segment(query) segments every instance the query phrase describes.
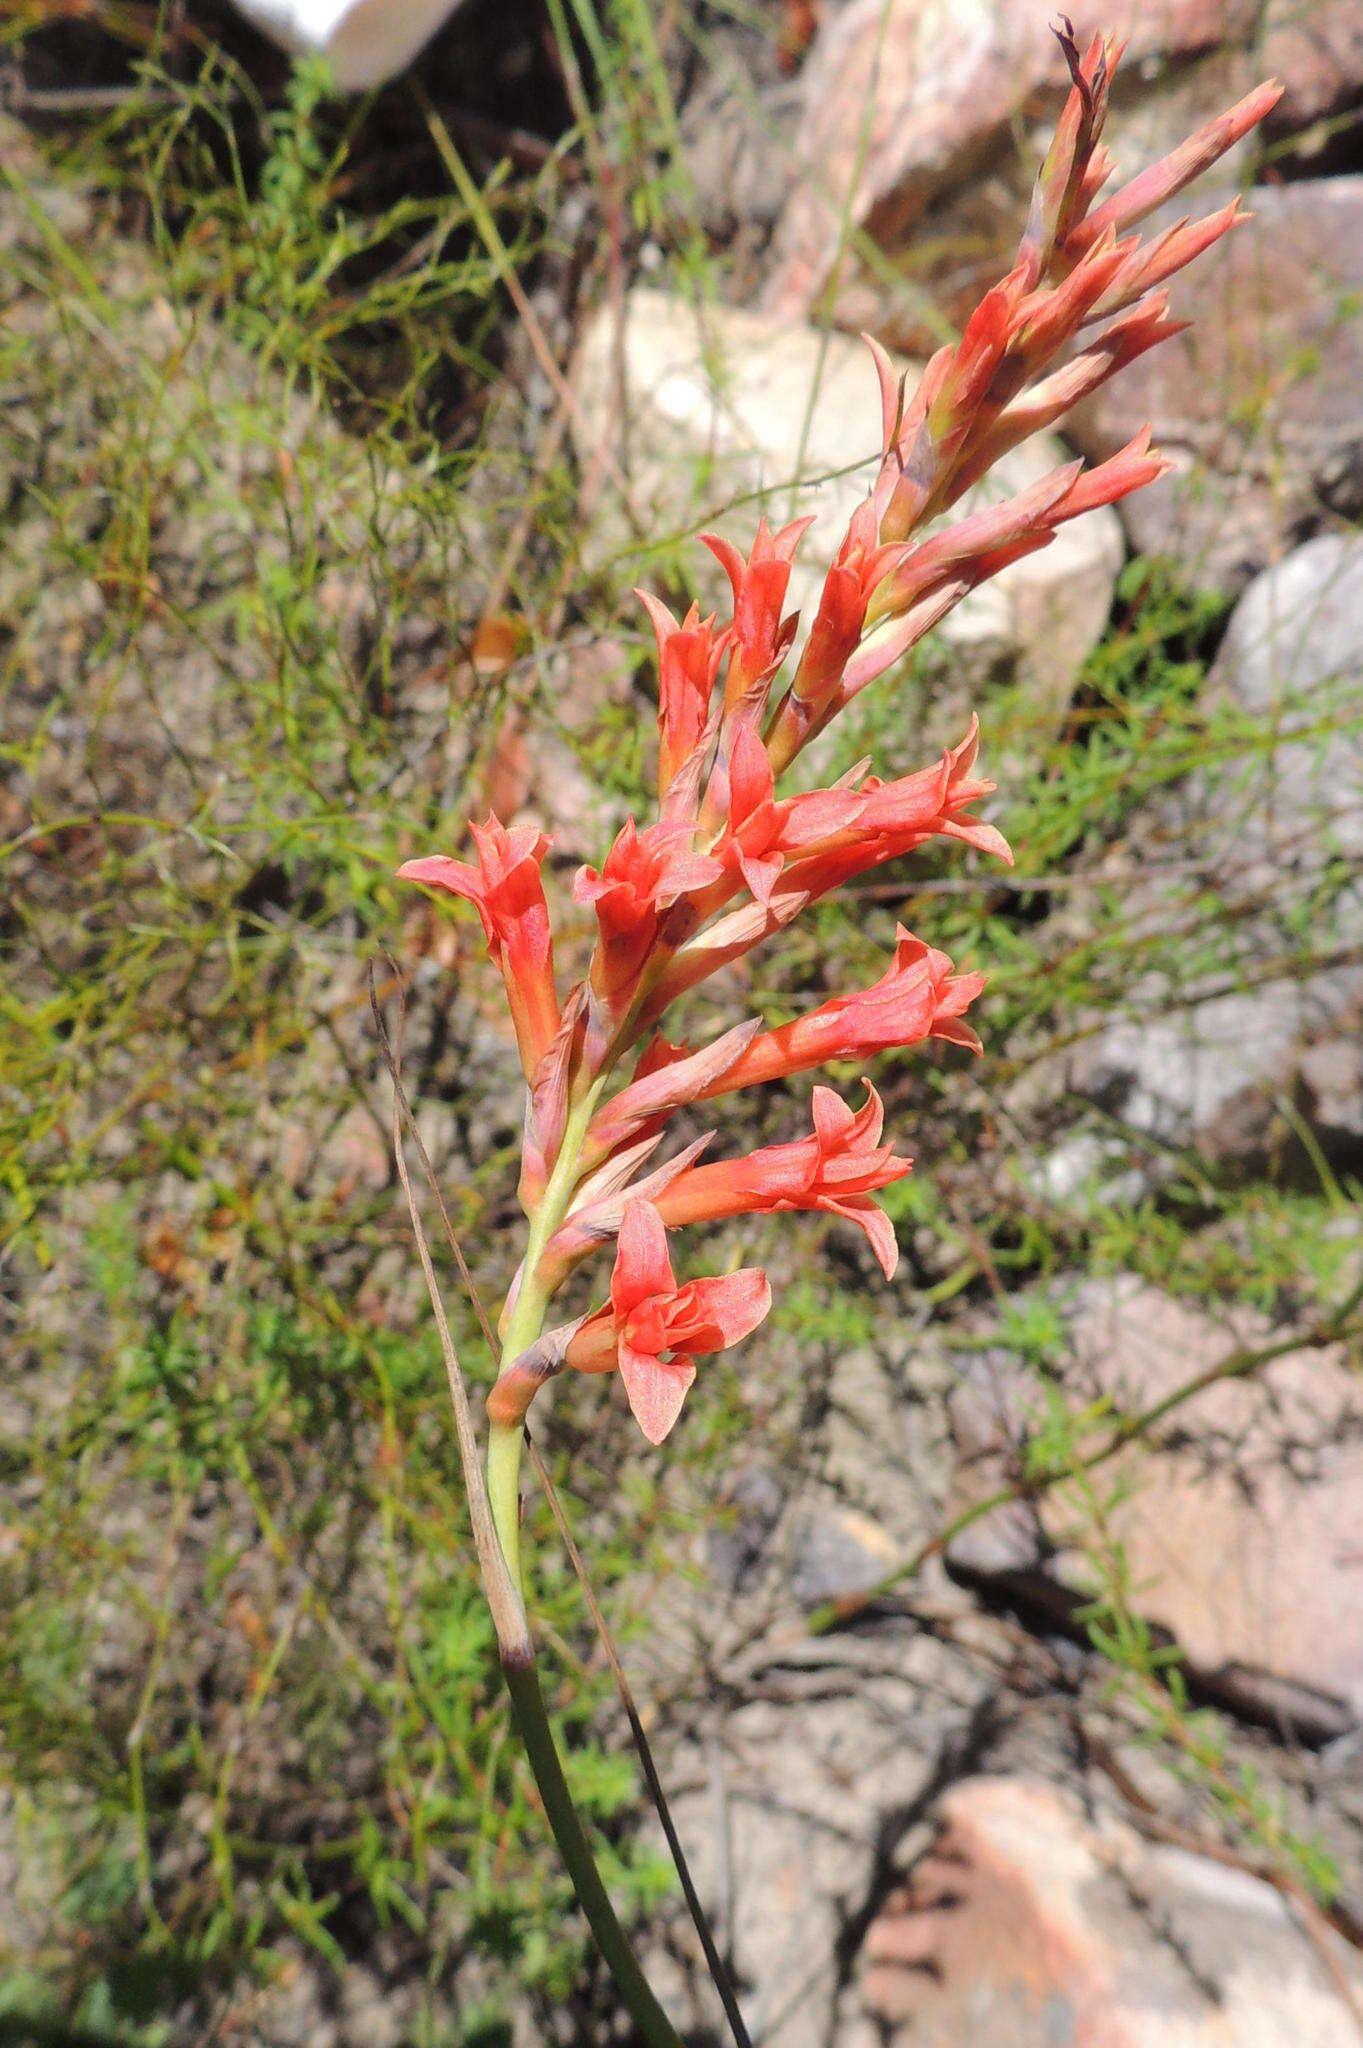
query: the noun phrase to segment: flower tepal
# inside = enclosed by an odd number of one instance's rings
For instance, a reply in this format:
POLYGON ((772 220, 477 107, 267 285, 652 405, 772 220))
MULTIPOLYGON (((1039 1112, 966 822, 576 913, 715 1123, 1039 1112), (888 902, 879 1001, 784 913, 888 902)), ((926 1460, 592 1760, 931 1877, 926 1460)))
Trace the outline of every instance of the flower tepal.
POLYGON ((771 1289, 765 1272, 756 1268, 677 1285, 667 1248, 666 1231, 658 1210, 646 1200, 633 1200, 625 1207, 611 1281, 609 1306, 584 1321, 566 1347, 566 1364, 588 1374, 618 1369, 634 1415, 649 1442, 659 1445, 676 1423, 685 1395, 696 1378, 695 1356, 720 1351, 751 1333, 771 1310, 771 1289))

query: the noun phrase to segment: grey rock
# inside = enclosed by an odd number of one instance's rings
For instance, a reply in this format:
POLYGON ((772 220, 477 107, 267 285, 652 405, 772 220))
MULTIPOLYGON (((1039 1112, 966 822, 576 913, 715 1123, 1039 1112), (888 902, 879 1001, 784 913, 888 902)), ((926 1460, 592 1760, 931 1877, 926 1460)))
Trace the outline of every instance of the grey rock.
POLYGON ((726 1489, 725 1518, 709 1529, 706 1542, 707 1565, 713 1577, 730 1593, 741 1590, 761 1575, 785 1502, 785 1488, 770 1466, 757 1463, 739 1472, 726 1489))
MULTIPOLYGON (((1302 1065, 1314 1044, 1343 1035, 1363 1000, 1363 967, 1355 957, 1363 941, 1363 698, 1363 537, 1324 534, 1257 579, 1237 608, 1210 679, 1210 706, 1229 701, 1279 739, 1253 756, 1203 768, 1176 794, 1155 804, 1132 836, 1152 849, 1187 843, 1194 849, 1192 888, 1216 893, 1225 940, 1215 974, 1179 987, 1153 976, 1132 992, 1130 1019, 1106 1023, 1082 1044, 1068 1067, 1069 1084, 1119 1118, 1128 1130, 1170 1146, 1193 1144, 1216 1156, 1252 1156, 1266 1145, 1277 1098, 1294 1093, 1311 1114, 1321 1089, 1302 1065), (1302 931, 1321 963, 1301 970, 1302 931)), ((1321 1132, 1347 1148, 1363 1108, 1346 1054, 1335 1056, 1321 1132)), ((1154 880, 1132 892, 1131 925, 1154 935, 1175 918, 1189 884, 1154 880)), ((1074 1156, 1073 1146, 1041 1168, 1038 1183, 1064 1192, 1100 1161, 1074 1156)))
POLYGON ((798 1528, 791 1577, 792 1592, 801 1605, 808 1608, 870 1591, 902 1562, 902 1551, 877 1520, 846 1507, 809 1514, 798 1528))
POLYGON ((1354 0, 1266 0, 1261 57, 1264 74, 1277 77, 1284 85, 1284 97, 1273 118, 1274 133, 1287 133, 1335 113, 1363 94, 1363 17, 1354 0))

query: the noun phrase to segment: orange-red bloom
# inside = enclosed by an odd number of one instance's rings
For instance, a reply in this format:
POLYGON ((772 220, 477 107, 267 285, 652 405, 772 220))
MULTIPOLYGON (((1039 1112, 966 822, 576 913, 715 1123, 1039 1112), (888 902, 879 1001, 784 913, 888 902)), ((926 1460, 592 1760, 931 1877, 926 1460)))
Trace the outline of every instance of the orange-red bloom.
POLYGON ((724 714, 745 713, 749 721, 760 714, 770 679, 787 654, 798 624, 797 616, 782 617, 794 555, 801 538, 813 521, 812 515, 796 520, 772 535, 762 517, 747 561, 731 543, 712 533, 699 536, 724 569, 733 593, 734 619, 731 631, 733 651, 726 683, 724 714))
POLYGON ((892 967, 870 988, 834 998, 792 1023, 759 1035, 719 1078, 702 1090, 698 1099, 705 1100, 754 1084, 774 1080, 836 1060, 853 1059, 938 1038, 980 1051, 977 1035, 961 1019, 984 987, 984 977, 978 974, 955 975, 950 957, 925 944, 900 926, 892 967))
POLYGON ((655 1198, 656 1209, 669 1228, 746 1213, 816 1210, 846 1218, 864 1231, 887 1278, 892 1277, 898 1260, 893 1225, 871 1195, 910 1174, 912 1160, 896 1156, 892 1145, 881 1143, 884 1113, 880 1096, 868 1083, 866 1104, 856 1113, 827 1087, 815 1087, 812 1104, 814 1130, 808 1137, 762 1149, 739 1159, 694 1165, 681 1172, 655 1198))
POLYGON ((713 689, 719 667, 729 643, 729 633, 714 634, 714 615, 701 622, 697 606, 693 604, 680 626, 666 605, 652 594, 640 589, 637 594, 648 610, 657 641, 659 666, 659 736, 658 788, 665 816, 694 814, 713 689))
POLYGON ((485 826, 470 826, 479 858, 476 866, 439 854, 405 862, 398 870, 398 876, 471 901, 479 912, 490 955, 502 971, 525 1075, 530 1081, 556 1034, 560 1015, 555 986, 552 935, 540 869, 551 841, 533 825, 516 826, 509 831, 491 813, 485 826))
POLYGON ((684 895, 718 880, 724 871, 718 861, 689 851, 694 828, 687 820, 662 821, 639 833, 631 816, 621 830, 600 871, 584 866, 578 870, 573 887, 574 902, 594 904, 600 932, 590 971, 591 988, 613 1018, 627 1011, 641 970, 659 938, 665 913, 684 895))
POLYGON ((728 866, 736 866, 756 901, 767 905, 788 858, 808 854, 812 848, 829 843, 856 827, 867 806, 866 796, 848 789, 819 790, 777 800, 772 764, 767 750, 755 729, 744 725, 736 733, 729 773, 728 828, 715 853, 728 866))
POLYGON ((611 1282, 609 1306, 583 1321, 566 1346, 566 1364, 589 1374, 618 1368, 633 1412, 649 1442, 660 1444, 676 1422, 683 1400, 696 1376, 695 1356, 722 1350, 752 1332, 769 1312, 772 1296, 766 1274, 756 1267, 725 1276, 696 1280, 678 1288, 668 1254, 665 1228, 655 1207, 643 1200, 632 1200, 624 1210, 611 1282))

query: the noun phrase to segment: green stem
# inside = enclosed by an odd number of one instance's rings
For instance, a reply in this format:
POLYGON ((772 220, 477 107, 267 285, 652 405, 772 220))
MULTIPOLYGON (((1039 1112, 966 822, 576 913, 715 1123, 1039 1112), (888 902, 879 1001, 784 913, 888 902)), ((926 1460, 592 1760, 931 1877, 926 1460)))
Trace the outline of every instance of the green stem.
POLYGON ((682 2048, 677 2033, 649 1986, 615 1914, 564 1779, 533 1662, 503 1661, 503 1669, 518 1729, 536 1779, 549 1823, 572 1881, 580 1905, 614 1981, 648 2048, 682 2048))
MULTIPOLYGON (((555 1164, 530 1222, 520 1288, 504 1337, 500 1364, 502 1369, 535 1342, 541 1333, 549 1298, 538 1277, 539 1262, 548 1242, 562 1221, 576 1187, 583 1141, 605 1079, 600 1076, 569 1113, 555 1164)), ((523 1433, 520 1424, 510 1428, 490 1427, 487 1467, 488 1493, 493 1519, 514 1586, 523 1593, 519 1541, 519 1474, 523 1433)))
MULTIPOLYGON (((681 2048, 680 2039, 651 1990, 617 1918, 568 1789, 545 1710, 532 1652, 503 1651, 502 1667, 520 1734, 550 1825, 583 1912, 614 1981, 648 2048, 681 2048)), ((536 1341, 542 1331, 549 1295, 537 1272, 545 1246, 562 1221, 577 1185, 582 1146, 605 1077, 601 1075, 570 1112, 555 1165, 530 1222, 520 1290, 504 1338, 501 1362, 503 1368, 536 1341)), ((516 1590, 522 1586, 519 1532, 519 1473, 524 1433, 519 1423, 511 1427, 490 1427, 487 1463, 487 1490, 496 1532, 516 1590)))

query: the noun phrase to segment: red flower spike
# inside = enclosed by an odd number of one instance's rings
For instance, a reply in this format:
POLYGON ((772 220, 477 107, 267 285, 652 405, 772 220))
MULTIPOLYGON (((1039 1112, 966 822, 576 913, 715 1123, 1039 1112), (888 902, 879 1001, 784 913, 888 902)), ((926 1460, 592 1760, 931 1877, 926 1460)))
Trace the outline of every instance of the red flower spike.
POLYGON ((693 828, 687 821, 662 821, 638 833, 632 816, 624 825, 599 872, 587 866, 578 869, 573 888, 574 902, 595 905, 599 935, 590 970, 591 989, 611 1017, 617 1019, 628 1011, 641 972, 659 940, 665 915, 689 892, 701 890, 721 877, 723 870, 719 861, 689 852, 693 828))
POLYGON ((590 1374, 618 1368, 634 1415, 650 1444, 660 1445, 675 1424, 685 1396, 696 1376, 695 1356, 723 1350, 755 1330, 771 1309, 771 1290, 766 1274, 756 1267, 721 1277, 696 1280, 678 1288, 667 1250, 666 1231, 657 1211, 648 1201, 634 1200, 624 1210, 611 1282, 609 1307, 586 1319, 566 1345, 566 1364, 590 1374))
POLYGON ((819 1086, 813 1091, 813 1133, 808 1137, 756 1151, 741 1159, 689 1166, 652 1198, 666 1226, 677 1227, 741 1214, 816 1210, 848 1219, 864 1231, 888 1280, 894 1274, 898 1255, 892 1224, 871 1198, 875 1192, 909 1175, 913 1161, 895 1155, 892 1145, 882 1145, 883 1105, 877 1092, 867 1083, 867 1102, 855 1113, 833 1091, 819 1086))
POLYGON ((693 604, 680 626, 666 605, 653 594, 640 590, 635 593, 648 610, 657 641, 659 669, 659 747, 658 786, 666 815, 671 812, 666 800, 678 777, 707 741, 710 702, 718 670, 728 646, 729 635, 714 633, 714 615, 701 622, 697 606, 693 604))
POLYGON ((507 829, 491 814, 485 826, 470 826, 479 858, 476 866, 444 856, 429 856, 406 862, 397 871, 398 877, 469 900, 478 909, 490 956, 502 971, 526 1079, 531 1080, 555 1037, 560 1019, 554 979, 552 936, 540 869, 551 841, 532 824, 507 829))
POLYGON ((800 1019, 755 1038, 738 1060, 700 1094, 702 1101, 839 1060, 860 1058, 938 1037, 979 1052, 979 1040, 961 1018, 986 984, 980 974, 955 975, 951 960, 899 927, 894 962, 871 988, 836 997, 800 1019))

